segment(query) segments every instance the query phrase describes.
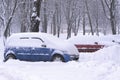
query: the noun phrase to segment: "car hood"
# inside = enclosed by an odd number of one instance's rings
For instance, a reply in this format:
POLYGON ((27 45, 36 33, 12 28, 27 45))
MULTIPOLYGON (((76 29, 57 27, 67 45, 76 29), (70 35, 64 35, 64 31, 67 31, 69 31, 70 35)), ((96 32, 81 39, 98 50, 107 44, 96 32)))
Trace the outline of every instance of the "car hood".
POLYGON ((74 55, 72 54, 78 55, 79 53, 77 49, 74 45, 71 44, 66 41, 61 42, 63 43, 58 42, 60 43, 52 44, 48 44, 47 47, 56 49, 64 51, 67 51, 68 53, 69 54, 74 55))
POLYGON ((66 40, 62 40, 57 38, 52 38, 52 35, 49 39, 49 37, 45 37, 44 35, 43 39, 44 38, 45 43, 48 48, 52 48, 64 51, 65 51, 69 52, 67 53, 73 55, 78 55, 79 53, 77 49, 74 44, 73 44, 66 40), (46 40, 46 38, 47 38, 47 39, 46 40))

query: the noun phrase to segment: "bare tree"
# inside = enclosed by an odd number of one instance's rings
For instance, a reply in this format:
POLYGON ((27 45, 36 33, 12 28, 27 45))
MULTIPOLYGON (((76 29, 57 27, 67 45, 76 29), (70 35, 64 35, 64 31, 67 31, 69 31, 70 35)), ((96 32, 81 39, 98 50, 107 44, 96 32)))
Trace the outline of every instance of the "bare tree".
POLYGON ((85 19, 85 12, 83 15, 82 25, 83 27, 83 34, 84 36, 86 32, 85 29, 85 24, 86 26, 85 19))
POLYGON ((2 20, 4 28, 4 30, 3 34, 6 39, 8 35, 9 37, 10 33, 10 27, 13 17, 14 17, 17 6, 18 3, 17 0, 11 0, 13 1, 6 0, 2 0, 1 3, 2 3, 1 6, 2 14, 0 16, 1 21, 2 20))
POLYGON ((116 34, 116 13, 117 9, 116 11, 117 4, 116 6, 117 2, 117 0, 101 0, 102 5, 103 7, 104 13, 106 17, 110 22, 111 26, 112 34, 116 34), (108 12, 108 13, 107 14, 107 12, 108 12))
POLYGON ((43 18, 44 16, 43 20, 44 20, 42 24, 43 24, 42 27, 42 29, 43 27, 42 32, 48 33, 47 32, 48 21, 47 17, 48 19, 47 14, 47 2, 48 1, 44 0, 44 1, 43 5, 44 3, 43 11, 43 18))
POLYGON ((74 16, 75 18, 73 19, 75 19, 72 26, 72 29, 75 36, 77 35, 81 24, 83 12, 83 9, 82 0, 78 0, 80 1, 76 1, 76 3, 74 3, 74 13, 75 11, 74 16))
POLYGON ((53 34, 54 35, 56 35, 57 31, 56 30, 56 12, 54 12, 52 22, 53 34))
MULTIPOLYGON (((91 11, 93 23, 94 29, 94 33, 97 33, 95 34, 99 36, 100 28, 99 23, 100 25, 100 16, 102 18, 103 14, 101 14, 102 12, 101 10, 102 6, 98 4, 100 4, 100 0, 95 0, 91 3, 95 3, 93 4, 92 5, 92 10, 91 11)), ((102 19, 102 20, 103 20, 104 19, 102 19)))
MULTIPOLYGON (((50 11, 51 13, 51 33, 53 33, 53 35, 57 35, 58 38, 60 35, 61 27, 62 19, 61 21, 62 17, 62 10, 61 12, 62 7, 61 9, 62 3, 61 2, 63 1, 60 0, 56 0, 58 1, 54 1, 53 8, 54 9, 50 11)), ((50 17, 50 12, 49 15, 50 17)))
POLYGON ((93 36, 94 34, 93 28, 92 21, 90 13, 88 4, 88 0, 85 0, 85 2, 87 13, 89 22, 90 28, 90 30, 92 34, 93 36))
POLYGON ((119 22, 120 18, 118 9, 118 0, 0 0, 0 26, 0 30, 5 37, 9 36, 11 33, 12 32, 27 32, 25 31, 37 32, 41 31, 47 33, 51 32, 53 35, 57 35, 59 37, 61 32, 66 32, 67 30, 67 39, 70 38, 72 33, 76 36, 79 31, 83 31, 83 35, 85 35, 87 33, 87 29, 93 36, 96 32, 96 35, 99 35, 100 31, 104 34, 110 33, 115 34, 119 33, 120 29, 119 28, 119 22), (41 20, 41 25, 40 23, 41 20))
POLYGON ((73 23, 75 23, 75 21, 78 16, 77 6, 76 6, 78 1, 76 0, 66 0, 66 3, 64 7, 64 12, 67 24, 67 39, 71 37, 72 27, 73 29, 73 23))
POLYGON ((61 2, 57 3, 55 3, 56 11, 56 23, 57 25, 56 24, 57 28, 57 37, 61 36, 60 35, 61 23, 61 2))
POLYGON ((33 32, 39 32, 39 28, 40 20, 40 11, 42 0, 34 0, 34 4, 33 11, 31 18, 32 18, 31 21, 31 26, 30 31, 33 32))
POLYGON ((32 7, 33 1, 29 0, 21 0, 19 4, 19 11, 17 12, 21 12, 18 14, 20 15, 19 18, 21 26, 21 30, 19 31, 24 32, 30 31, 29 30, 31 23, 30 19, 31 17, 32 11, 32 7))

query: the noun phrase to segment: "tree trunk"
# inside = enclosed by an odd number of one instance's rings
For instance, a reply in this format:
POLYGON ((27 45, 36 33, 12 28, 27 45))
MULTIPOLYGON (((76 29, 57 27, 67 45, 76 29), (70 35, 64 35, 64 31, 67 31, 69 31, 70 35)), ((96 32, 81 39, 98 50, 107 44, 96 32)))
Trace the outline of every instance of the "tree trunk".
POLYGON ((83 34, 84 36, 86 32, 85 29, 85 14, 83 14, 83 24, 82 22, 83 26, 83 34))
POLYGON ((60 37, 61 23, 61 3, 60 1, 60 5, 57 3, 55 4, 56 8, 56 17, 57 19, 56 18, 57 22, 56 20, 57 24, 57 37, 60 37))
POLYGON ((88 19, 89 19, 90 29, 93 36, 94 34, 92 23, 90 14, 88 4, 87 0, 85 0, 86 7, 87 11, 88 19))
POLYGON ((71 36, 71 32, 72 26, 71 28, 71 23, 68 24, 67 33, 67 38, 68 40, 71 36))
POLYGON ((21 20, 22 18, 21 23, 21 32, 26 32, 26 27, 28 27, 24 24, 26 24, 27 13, 26 15, 26 2, 24 0, 22 5, 21 3, 21 9, 20 7, 21 11, 21 20))
POLYGON ((116 1, 112 0, 110 8, 110 23, 111 21, 112 34, 115 35, 116 33, 116 29, 115 16, 115 11, 114 13, 115 9, 115 2, 116 1))
POLYGON ((10 24, 12 20, 15 13, 15 11, 17 7, 17 0, 15 0, 15 3, 10 17, 9 18, 9 19, 5 27, 6 27, 4 32, 4 36, 6 39, 9 34, 10 36, 10 24))
POLYGON ((44 6, 43 10, 44 14, 43 17, 44 22, 43 20, 42 32, 47 33, 47 27, 48 23, 47 16, 46 7, 47 9, 47 4, 46 0, 44 0, 44 6))
POLYGON ((56 18, 55 14, 57 13, 54 13, 53 16, 53 35, 56 35, 56 18))
POLYGON ((101 1, 103 8, 104 13, 107 19, 111 21, 110 22, 112 33, 114 36, 116 33, 116 17, 115 19, 116 13, 116 5, 115 4, 116 0, 110 0, 110 2, 108 2, 105 0, 101 0, 101 1), (109 10, 109 15, 107 15, 107 11, 105 6, 107 6, 108 12, 109 10))
POLYGON ((40 21, 39 16, 40 18, 40 11, 42 0, 35 0, 34 3, 34 8, 35 10, 34 9, 32 15, 31 19, 32 17, 31 22, 31 27, 30 31, 33 32, 39 32, 39 27, 40 21))

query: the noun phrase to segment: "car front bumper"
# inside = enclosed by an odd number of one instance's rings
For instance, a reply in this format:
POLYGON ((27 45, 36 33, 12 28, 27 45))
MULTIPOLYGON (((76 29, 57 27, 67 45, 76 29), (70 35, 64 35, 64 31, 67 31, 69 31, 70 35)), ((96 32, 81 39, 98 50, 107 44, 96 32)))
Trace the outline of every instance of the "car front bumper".
POLYGON ((73 60, 77 60, 75 61, 79 60, 79 55, 70 55, 70 58, 73 60))

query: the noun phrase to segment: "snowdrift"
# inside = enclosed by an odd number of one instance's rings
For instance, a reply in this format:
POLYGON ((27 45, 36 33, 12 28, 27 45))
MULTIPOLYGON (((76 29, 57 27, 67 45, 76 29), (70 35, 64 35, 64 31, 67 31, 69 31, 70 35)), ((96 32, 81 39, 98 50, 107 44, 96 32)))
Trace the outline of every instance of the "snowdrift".
POLYGON ((82 61, 103 61, 101 62, 108 61, 113 61, 117 63, 120 63, 120 45, 113 45, 115 46, 106 47, 97 51, 98 52, 90 53, 80 53, 80 61, 79 59, 80 63, 82 61))
POLYGON ((111 47, 104 48, 94 53, 94 55, 93 59, 96 60, 102 60, 100 61, 110 60, 120 63, 120 45, 115 45, 113 46, 109 46, 111 47))

